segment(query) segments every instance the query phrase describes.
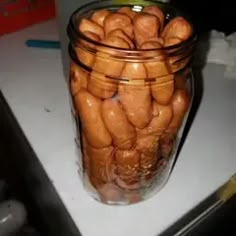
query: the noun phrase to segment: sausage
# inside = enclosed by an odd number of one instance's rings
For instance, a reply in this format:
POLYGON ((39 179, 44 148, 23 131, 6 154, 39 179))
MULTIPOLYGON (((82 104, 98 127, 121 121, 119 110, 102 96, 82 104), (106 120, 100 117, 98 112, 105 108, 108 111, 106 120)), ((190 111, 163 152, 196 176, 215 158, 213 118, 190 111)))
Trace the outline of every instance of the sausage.
POLYGON ((185 40, 189 38, 192 33, 192 29, 191 25, 183 18, 184 17, 178 16, 169 21, 165 27, 161 34, 161 37, 165 40, 168 38, 178 38, 182 40, 185 40))
POLYGON ((175 37, 171 37, 169 38, 165 38, 164 43, 164 47, 172 46, 177 44, 181 42, 182 40, 179 38, 175 37))
POLYGON ((116 184, 121 188, 129 190, 135 189, 139 188, 139 168, 140 156, 139 152, 135 149, 127 150, 119 150, 119 149, 115 152, 116 170, 117 177, 116 180, 116 184))
MULTIPOLYGON (((109 49, 103 49, 102 47, 100 51, 98 47, 98 51, 96 54, 96 59, 93 68, 96 71, 110 76, 119 77, 122 71, 125 64, 126 63, 122 60, 114 58, 111 57, 109 49)), ((126 41, 119 37, 114 36, 110 36, 103 40, 102 43, 110 46, 128 49, 130 48, 129 45, 126 41)))
POLYGON ((146 180, 150 180, 155 173, 157 166, 157 162, 160 157, 159 146, 159 139, 160 137, 168 126, 171 120, 172 116, 172 105, 163 106, 159 104, 157 104, 154 100, 153 105, 153 115, 154 117, 148 126, 143 129, 137 129, 137 141, 136 148, 140 153, 141 151, 140 166, 145 186, 147 184, 146 180))
MULTIPOLYGON (((164 40, 160 37, 156 37, 158 38, 152 38, 148 40, 151 42, 158 42, 162 47, 164 44, 164 40)), ((158 46, 158 48, 159 48, 159 47, 158 46)))
POLYGON ((104 31, 102 27, 98 24, 94 22, 91 20, 84 18, 83 18, 80 23, 79 25, 79 29, 81 33, 83 33, 87 31, 91 32, 97 35, 102 39, 104 38, 104 31))
MULTIPOLYGON (((187 54, 189 53, 186 49, 185 52, 183 54, 176 56, 170 56, 168 59, 170 68, 173 73, 180 70, 185 67, 188 63, 190 59, 190 55, 187 54)), ((171 38, 166 38, 165 40, 164 47, 177 45, 178 44, 182 42, 181 38, 173 37, 171 38)))
POLYGON ((176 89, 186 89, 187 87, 186 88, 187 77, 188 77, 190 73, 189 68, 188 68, 184 69, 184 70, 180 72, 175 74, 174 80, 174 84, 176 89))
POLYGON ((132 19, 134 18, 134 17, 137 13, 135 11, 131 11, 133 10, 129 7, 123 7, 119 8, 117 12, 120 13, 122 13, 128 16, 132 19))
POLYGON ((174 134, 168 133, 164 133, 160 138, 159 146, 160 148, 160 152, 161 158, 169 158, 170 156, 173 152, 174 146, 175 148, 176 135, 174 134))
MULTIPOLYGON (((102 38, 97 34, 91 31, 84 31, 83 34, 90 39, 94 41, 99 42, 102 38)), ((91 43, 86 42, 86 44, 91 46, 91 43)))
POLYGON ((174 76, 173 74, 169 74, 169 75, 157 78, 156 81, 151 83, 151 89, 153 98, 160 104, 165 105, 169 103, 174 91, 174 76))
MULTIPOLYGON (((129 43, 124 39, 120 37, 119 37, 116 35, 111 35, 107 34, 109 35, 102 41, 103 44, 114 47, 126 49, 130 49, 129 43)), ((111 32, 113 32, 112 30, 111 32)), ((106 50, 105 52, 107 52, 106 50)))
POLYGON ((184 51, 186 52, 182 52, 184 53, 177 56, 172 56, 168 58, 170 68, 171 68, 172 73, 178 72, 179 71, 186 67, 190 60, 191 56, 189 53, 191 53, 187 50, 184 51))
MULTIPOLYGON (((78 60, 79 60, 85 65, 89 67, 90 67, 94 64, 95 58, 95 54, 87 49, 91 49, 89 48, 95 49, 95 45, 94 45, 91 43, 85 42, 84 40, 80 40, 80 42, 78 42, 76 47, 75 48, 76 53, 78 60)), ((101 39, 98 35, 94 33, 89 31, 86 31, 82 33, 87 37, 93 40, 94 41, 99 42, 101 39)))
POLYGON ((175 133, 180 127, 182 123, 184 117, 189 107, 190 103, 190 99, 188 94, 186 90, 179 89, 174 91, 173 97, 171 102, 173 111, 173 116, 171 121, 168 127, 167 132, 170 133, 175 133))
POLYGON ((186 87, 186 80, 185 76, 181 75, 183 74, 177 74, 176 72, 174 79, 174 83, 175 89, 185 89, 186 87))
POLYGON ((74 98, 75 106, 77 111, 78 111, 81 122, 82 130, 89 144, 97 148, 102 148, 110 145, 112 141, 112 139, 110 135, 103 122, 101 114, 101 109, 102 101, 89 93, 85 90, 81 89, 74 98))
POLYGON ((162 31, 164 24, 165 17, 164 14, 161 9, 156 6, 147 6, 141 11, 152 15, 154 15, 159 19, 160 23, 160 31, 162 31))
POLYGON ((143 133, 138 131, 141 131, 137 129, 137 137, 136 148, 139 152, 151 154, 154 153, 155 150, 157 150, 158 144, 159 136, 154 134, 141 134, 143 133))
POLYGON ((76 95, 81 88, 87 88, 88 78, 89 73, 81 68, 82 67, 77 66, 73 63, 71 63, 70 68, 70 87, 71 95, 74 96, 76 95))
POLYGON ((113 141, 114 145, 120 149, 129 149, 135 144, 136 138, 136 133, 135 128, 131 125, 126 116, 120 104, 117 100, 113 99, 107 99, 103 102, 102 107, 102 116, 105 124, 113 139, 113 141))
POLYGON ((142 186, 148 186, 152 180, 153 176, 156 174, 157 168, 157 164, 160 157, 158 150, 155 151, 157 152, 149 153, 145 153, 147 152, 141 153, 140 158, 140 164, 141 182, 142 186))
POLYGON ((149 40, 142 43, 140 48, 143 49, 155 49, 153 48, 157 49, 161 49, 162 47, 162 41, 164 41, 160 38, 153 38, 149 40))
POLYGON ((167 105, 161 105, 154 101, 153 104, 153 117, 151 121, 148 125, 148 126, 143 129, 137 129, 138 138, 139 137, 141 137, 149 135, 159 136, 163 134, 163 133, 168 127, 173 117, 173 109, 171 104, 167 105))
POLYGON ((161 157, 164 158, 168 158, 171 154, 173 151, 175 144, 176 137, 178 130, 180 127, 182 123, 184 117, 190 105, 189 96, 186 91, 186 90, 181 89, 177 89, 174 94, 171 103, 172 108, 173 112, 173 116, 169 125, 164 134, 161 136, 160 141, 160 149, 161 157))
POLYGON ((143 130, 138 130, 137 128, 137 138, 136 149, 141 153, 140 160, 140 169, 142 180, 143 181, 141 181, 143 185, 147 185, 148 184, 147 180, 150 180, 155 173, 157 168, 157 163, 160 157, 159 146, 159 138, 160 140, 159 132, 155 133, 155 130, 154 130, 146 128, 143 130))
POLYGON ((142 183, 145 185, 149 184, 149 182, 152 178, 156 172, 157 168, 157 162, 160 158, 159 145, 159 139, 168 126, 171 120, 172 116, 172 106, 170 105, 165 106, 158 104, 154 101, 153 104, 153 118, 146 128, 142 129, 137 129, 137 136, 136 149, 141 153, 140 162, 140 167, 142 175, 142 183))
POLYGON ((147 75, 147 71, 143 63, 137 62, 127 62, 124 67, 121 74, 121 78, 130 80, 135 79, 146 79, 147 75))
POLYGON ((162 38, 158 37, 156 37, 148 39, 148 41, 143 42, 140 47, 142 49, 154 49, 154 48, 158 49, 162 48, 162 47, 164 44, 164 40, 162 38))
POLYGON ((112 97, 117 91, 117 81, 111 79, 107 77, 103 74, 95 71, 92 71, 90 75, 90 78, 88 82, 88 91, 95 96, 103 99, 112 97))
POLYGON ((153 115, 154 117, 147 128, 149 132, 154 133, 157 135, 161 135, 167 128, 170 123, 173 116, 173 112, 171 104, 165 105, 158 104, 157 102, 153 101, 153 115))
POLYGON ((154 78, 162 76, 169 74, 170 69, 169 66, 169 62, 165 57, 162 51, 161 50, 162 47, 161 40, 155 41, 153 39, 149 39, 151 40, 146 41, 141 45, 141 49, 160 49, 160 51, 155 51, 155 53, 153 55, 148 51, 144 53, 148 55, 148 56, 152 56, 155 57, 152 61, 144 63, 145 67, 147 70, 147 77, 150 78, 154 78))
POLYGON ((149 85, 135 85, 125 84, 122 84, 118 85, 118 98, 120 101, 126 113, 128 119, 135 127, 139 128, 143 128, 151 121, 152 117, 152 107, 150 89, 149 85))
POLYGON ((96 10, 93 14, 91 18, 92 21, 96 23, 102 27, 104 26, 104 22, 105 18, 111 13, 109 11, 105 9, 100 9, 102 10, 96 10))
POLYGON ((108 37, 115 36, 121 38, 126 41, 129 45, 129 48, 133 49, 135 47, 133 42, 132 41, 125 33, 122 29, 116 29, 114 30, 109 32, 107 36, 108 37))
POLYGON ((156 16, 141 12, 136 14, 133 20, 134 29, 134 33, 136 45, 137 48, 140 48, 141 44, 151 38, 159 37, 158 36, 159 29, 160 27, 160 23, 159 19, 156 16))
POLYGON ((87 148, 88 144, 84 134, 84 132, 82 132, 82 149, 81 147, 82 155, 83 168, 83 172, 84 172, 89 176, 91 171, 90 170, 90 160, 87 152, 87 148))
POLYGON ((89 157, 90 163, 90 179, 95 188, 96 188, 108 182, 111 182, 114 177, 113 171, 114 167, 113 159, 114 147, 110 146, 98 149, 93 147, 89 145, 87 145, 87 153, 89 157))
POLYGON ((128 16, 127 15, 122 13, 116 12, 117 13, 112 13, 107 16, 104 21, 104 26, 105 36, 106 36, 112 31, 116 29, 120 29, 124 31, 127 36, 132 39, 133 39, 133 28, 132 19, 128 16))
POLYGON ((191 56, 192 55, 187 55, 185 52, 185 55, 181 55, 174 57, 170 57, 169 59, 169 63, 172 73, 175 73, 179 71, 187 66, 190 60, 191 56))

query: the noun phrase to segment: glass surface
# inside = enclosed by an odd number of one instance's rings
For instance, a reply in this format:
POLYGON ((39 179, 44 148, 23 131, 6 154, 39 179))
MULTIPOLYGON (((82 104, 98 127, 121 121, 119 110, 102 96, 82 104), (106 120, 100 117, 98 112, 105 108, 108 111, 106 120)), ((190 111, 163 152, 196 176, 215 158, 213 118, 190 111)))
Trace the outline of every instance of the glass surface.
MULTIPOLYGON (((82 154, 81 165, 81 177, 85 188, 93 198, 104 203, 121 205, 135 203, 146 199, 159 191, 167 181, 172 169, 178 147, 193 98, 193 79, 190 62, 196 39, 194 34, 186 40, 173 46, 149 49, 126 49, 105 45, 100 42, 96 42, 87 37, 78 30, 78 26, 83 18, 89 18, 99 7, 111 11, 117 11, 122 5, 112 4, 112 1, 100 1, 84 6, 73 13, 68 28, 68 34, 70 38, 69 52, 71 56, 70 73, 68 84, 71 96, 71 104, 77 128, 77 142, 82 154)), ((180 14, 167 4, 150 1, 145 1, 145 4, 156 4, 164 10, 166 22, 180 14)), ((141 10, 143 6, 129 6, 141 10)))

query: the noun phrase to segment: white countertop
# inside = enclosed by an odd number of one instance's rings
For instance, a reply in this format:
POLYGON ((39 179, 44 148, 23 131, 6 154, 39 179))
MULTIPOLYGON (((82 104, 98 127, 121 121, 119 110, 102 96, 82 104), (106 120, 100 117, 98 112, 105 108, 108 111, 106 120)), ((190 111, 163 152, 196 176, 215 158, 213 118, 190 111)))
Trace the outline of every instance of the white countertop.
POLYGON ((227 180, 236 172, 236 126, 235 122, 236 118, 236 81, 225 79, 223 75, 223 67, 212 64, 207 65, 203 71, 204 79, 204 92, 201 104, 176 165, 166 186, 155 196, 141 203, 128 206, 107 206, 92 199, 83 189, 78 174, 77 158, 75 151, 73 124, 70 112, 68 92, 62 70, 60 50, 31 48, 26 47, 24 43, 26 39, 32 38, 47 39, 58 39, 55 21, 49 21, 0 38, 0 88, 25 134, 68 210, 82 234, 86 236, 128 236, 132 235, 141 236, 155 236, 206 197, 227 180))

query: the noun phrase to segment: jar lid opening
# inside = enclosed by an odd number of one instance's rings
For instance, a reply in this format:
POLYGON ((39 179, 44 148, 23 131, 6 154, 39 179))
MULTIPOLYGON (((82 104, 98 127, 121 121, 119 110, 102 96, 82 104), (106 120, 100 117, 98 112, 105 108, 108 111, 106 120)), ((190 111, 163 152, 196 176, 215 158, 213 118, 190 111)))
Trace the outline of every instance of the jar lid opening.
POLYGON ((197 39, 197 36, 195 32, 194 27, 191 22, 188 18, 187 14, 173 7, 171 4, 153 0, 141 1, 132 0, 128 2, 126 1, 112 1, 106 0, 102 0, 100 1, 96 1, 88 3, 77 9, 73 12, 70 18, 67 30, 68 35, 72 42, 79 38, 88 42, 92 44, 97 47, 100 47, 114 50, 118 53, 125 53, 130 55, 134 55, 142 53, 145 51, 148 52, 166 52, 170 50, 178 49, 189 45, 194 44, 197 39), (101 9, 108 9, 112 11, 118 10, 116 8, 127 6, 132 7, 137 11, 141 11, 143 7, 150 5, 150 4, 155 5, 161 8, 164 13, 166 23, 176 16, 182 16, 188 21, 192 28, 192 34, 187 39, 173 45, 167 46, 163 46, 162 48, 142 49, 131 49, 121 48, 104 44, 100 42, 93 40, 85 35, 79 30, 78 26, 82 18, 86 17, 90 17, 94 11, 101 9))

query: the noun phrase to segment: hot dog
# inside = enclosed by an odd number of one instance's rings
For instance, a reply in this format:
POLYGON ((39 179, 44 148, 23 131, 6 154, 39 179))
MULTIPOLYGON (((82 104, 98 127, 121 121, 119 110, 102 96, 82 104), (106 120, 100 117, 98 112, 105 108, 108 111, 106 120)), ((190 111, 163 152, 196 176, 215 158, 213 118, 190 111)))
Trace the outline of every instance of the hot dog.
POLYGON ((173 94, 174 90, 174 76, 173 74, 169 74, 169 75, 157 78, 156 81, 151 83, 151 89, 153 98, 160 104, 165 105, 169 103, 173 94))
MULTIPOLYGON (((114 58, 111 64, 111 57, 109 54, 110 50, 109 49, 105 49, 100 47, 100 51, 98 47, 98 51, 96 54, 95 65, 94 63, 93 69, 97 72, 103 73, 105 75, 117 77, 119 77, 122 71, 125 64, 126 63, 122 60, 121 60, 114 58)), ((128 43, 123 39, 119 37, 115 36, 110 36, 105 39, 101 42, 104 44, 115 47, 129 49, 130 47, 128 43)))
POLYGON ((130 190, 139 188, 139 168, 140 156, 139 152, 135 149, 130 149, 132 150, 118 150, 115 152, 116 172, 117 176, 116 181, 116 183, 120 188, 130 190))
POLYGON ((102 148, 110 145, 112 141, 112 139, 102 119, 101 110, 102 101, 89 93, 85 90, 83 89, 78 92, 74 99, 76 110, 78 111, 82 126, 82 129, 86 138, 86 139, 90 145, 95 147, 98 148, 102 148))
POLYGON ((137 13, 134 11, 132 11, 130 7, 123 7, 119 8, 117 12, 125 14, 128 16, 129 16, 132 20, 137 13))
POLYGON ((160 31, 162 31, 164 24, 165 17, 161 9, 156 6, 147 6, 141 11, 147 13, 148 13, 152 15, 154 15, 159 19, 160 25, 160 31))
POLYGON ((103 99, 112 97, 117 91, 117 81, 111 79, 107 77, 103 74, 95 71, 92 71, 90 75, 90 79, 89 79, 87 87, 88 87, 88 91, 95 96, 103 99))
POLYGON ((127 15, 122 13, 116 12, 117 13, 112 13, 107 16, 104 21, 104 29, 106 37, 111 31, 112 31, 116 29, 120 29, 124 31, 126 35, 132 39, 133 39, 133 28, 132 19, 128 16, 127 15))
POLYGON ((103 102, 102 107, 102 116, 105 124, 113 139, 114 145, 120 149, 130 149, 135 144, 136 138, 136 133, 135 129, 128 120, 123 109, 122 108, 118 100, 114 99, 107 99, 103 102))
POLYGON ((133 20, 134 30, 135 39, 136 47, 139 48, 143 42, 144 42, 151 38, 158 37, 160 25, 160 21, 159 20, 156 16, 146 13, 141 12, 136 14, 133 20))
POLYGON ((125 111, 129 121, 136 127, 139 128, 143 128, 151 121, 152 117, 152 107, 151 100, 150 87, 147 85, 138 85, 120 84, 118 87, 118 98, 120 101, 125 111))
POLYGON ((114 177, 113 170, 113 158, 114 148, 111 146, 103 148, 98 149, 93 147, 89 145, 87 145, 86 149, 90 162, 90 180, 94 186, 96 188, 100 187, 100 186, 112 181, 114 177))
POLYGON ((185 39, 189 38, 192 33, 192 28, 191 26, 183 17, 179 16, 180 17, 176 17, 169 21, 168 23, 164 28, 164 29, 161 34, 161 37, 165 40, 168 38, 178 38, 182 40, 187 40, 185 39))
POLYGON ((89 73, 81 68, 82 67, 77 66, 73 63, 71 63, 70 68, 70 87, 71 95, 74 96, 78 93, 81 88, 85 88, 86 90, 87 86, 89 73))
POLYGON ((102 10, 98 10, 94 12, 91 18, 92 21, 96 23, 102 27, 104 26, 104 22, 105 18, 111 13, 109 11, 105 9, 100 9, 102 10))
POLYGON ((171 121, 168 127, 167 132, 174 132, 178 130, 181 125, 185 115, 189 107, 190 103, 189 95, 188 94, 186 90, 179 89, 174 92, 173 97, 171 102, 173 111, 173 116, 171 121))

